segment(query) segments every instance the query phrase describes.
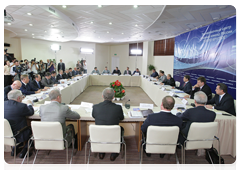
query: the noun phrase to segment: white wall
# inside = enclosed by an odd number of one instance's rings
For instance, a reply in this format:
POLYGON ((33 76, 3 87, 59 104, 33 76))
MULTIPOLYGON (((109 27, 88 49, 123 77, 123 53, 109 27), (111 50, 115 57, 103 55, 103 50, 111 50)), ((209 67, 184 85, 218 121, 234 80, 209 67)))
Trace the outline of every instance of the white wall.
MULTIPOLYGON (((129 56, 129 45, 127 42, 126 44, 112 45, 110 47, 110 58, 109 62, 111 65, 111 58, 115 56, 119 57, 120 61, 119 62, 119 69, 120 69, 123 74, 124 70, 126 70, 126 67, 129 67, 132 72, 137 68, 142 72, 142 56, 134 57, 136 56, 129 56), (116 54, 118 55, 115 55, 116 54)), ((112 69, 111 71, 113 71, 112 69)))
POLYGON ((104 69, 106 65, 111 72, 111 66, 110 68, 111 63, 109 63, 110 51, 110 46, 108 45, 96 44, 95 53, 95 66, 97 67, 100 72, 101 73, 104 69))
POLYGON ((21 46, 20 39, 18 38, 11 38, 8 33, 4 32, 4 43, 6 43, 10 44, 10 47, 4 47, 4 49, 8 49, 7 53, 8 52, 9 53, 13 53, 15 58, 18 60, 21 60, 22 58, 21 50, 21 46))
POLYGON ((171 55, 167 56, 153 56, 153 64, 155 67, 157 72, 159 73, 159 70, 163 70, 165 73, 165 75, 170 74, 173 76, 173 70, 174 60, 174 56, 170 56, 171 55))

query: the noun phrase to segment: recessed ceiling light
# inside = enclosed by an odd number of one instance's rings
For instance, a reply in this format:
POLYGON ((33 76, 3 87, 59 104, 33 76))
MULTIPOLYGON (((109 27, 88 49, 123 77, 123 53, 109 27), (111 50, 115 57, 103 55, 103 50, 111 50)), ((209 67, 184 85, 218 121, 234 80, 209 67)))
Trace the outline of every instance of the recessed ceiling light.
POLYGON ((89 22, 92 24, 93 24, 93 21, 89 22))
POLYGON ((110 23, 109 21, 109 25, 112 25, 111 21, 110 23))
POLYGON ((33 26, 33 24, 29 24, 29 26, 33 26))
POLYGON ((34 35, 33 33, 32 35, 34 35))
POLYGON ((100 38, 100 37, 101 36, 97 37, 100 38))
POLYGON ((68 7, 66 5, 62 5, 63 9, 64 8, 68 7))
POLYGON ((102 7, 102 5, 98 5, 98 7, 102 7))
POLYGON ((109 31, 106 32, 109 33, 109 31))
POLYGON ((28 31, 26 28, 25 31, 28 31))
POLYGON ((11 25, 11 23, 8 23, 8 25, 11 25))
POLYGON ((31 13, 27 13, 29 15, 33 15, 31 13))
POLYGON ((113 39, 112 37, 111 39, 113 39))
POLYGON ((139 25, 136 24, 135 26, 137 27, 139 25))
POLYGON ((124 34, 123 32, 122 34, 124 34))
POLYGON ((137 8, 138 8, 138 5, 135 5, 132 7, 137 8))
POLYGON ((46 33, 48 31, 45 30, 44 32, 46 33))
POLYGON ((35 38, 34 36, 33 38, 35 38))

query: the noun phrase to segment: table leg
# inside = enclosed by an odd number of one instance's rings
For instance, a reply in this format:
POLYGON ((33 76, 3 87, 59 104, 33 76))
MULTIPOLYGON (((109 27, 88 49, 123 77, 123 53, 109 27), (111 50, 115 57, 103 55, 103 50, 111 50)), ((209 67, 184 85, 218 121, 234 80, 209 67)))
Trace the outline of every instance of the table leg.
POLYGON ((78 151, 81 151, 84 146, 87 139, 87 122, 78 120, 78 151))
POLYGON ((142 126, 143 122, 137 122, 136 125, 135 135, 135 139, 137 143, 138 153, 140 151, 140 147, 139 143, 142 138, 141 129, 141 124, 142 126))

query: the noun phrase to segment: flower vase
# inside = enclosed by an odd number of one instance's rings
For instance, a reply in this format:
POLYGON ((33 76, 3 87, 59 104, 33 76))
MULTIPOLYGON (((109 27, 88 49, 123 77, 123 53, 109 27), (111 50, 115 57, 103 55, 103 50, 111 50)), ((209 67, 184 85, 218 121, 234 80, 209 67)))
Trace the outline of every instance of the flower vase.
POLYGON ((124 95, 121 99, 122 101, 124 99, 124 95))
POLYGON ((120 98, 116 98, 118 102, 120 99, 120 98))

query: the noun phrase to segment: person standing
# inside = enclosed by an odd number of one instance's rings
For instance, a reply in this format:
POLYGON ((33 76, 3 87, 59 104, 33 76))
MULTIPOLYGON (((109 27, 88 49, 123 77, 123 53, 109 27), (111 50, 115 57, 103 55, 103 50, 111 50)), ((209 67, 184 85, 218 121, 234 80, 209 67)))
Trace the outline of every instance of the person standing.
POLYGON ((55 63, 52 61, 51 61, 49 66, 48 67, 49 72, 55 71, 55 63))
MULTIPOLYGON (((59 71, 59 70, 63 70, 64 73, 65 71, 65 63, 62 62, 62 59, 60 59, 60 63, 58 63, 58 73, 59 71)), ((52 69, 52 71, 53 71, 53 70, 52 69)), ((51 71, 50 70, 50 72, 51 72, 51 71)))
POLYGON ((86 60, 83 60, 83 68, 84 74, 87 74, 87 65, 86 60))
POLYGON ((11 66, 10 68, 10 63, 7 59, 5 62, 4 60, 4 87, 5 87, 12 84, 12 75, 10 74, 11 66))

